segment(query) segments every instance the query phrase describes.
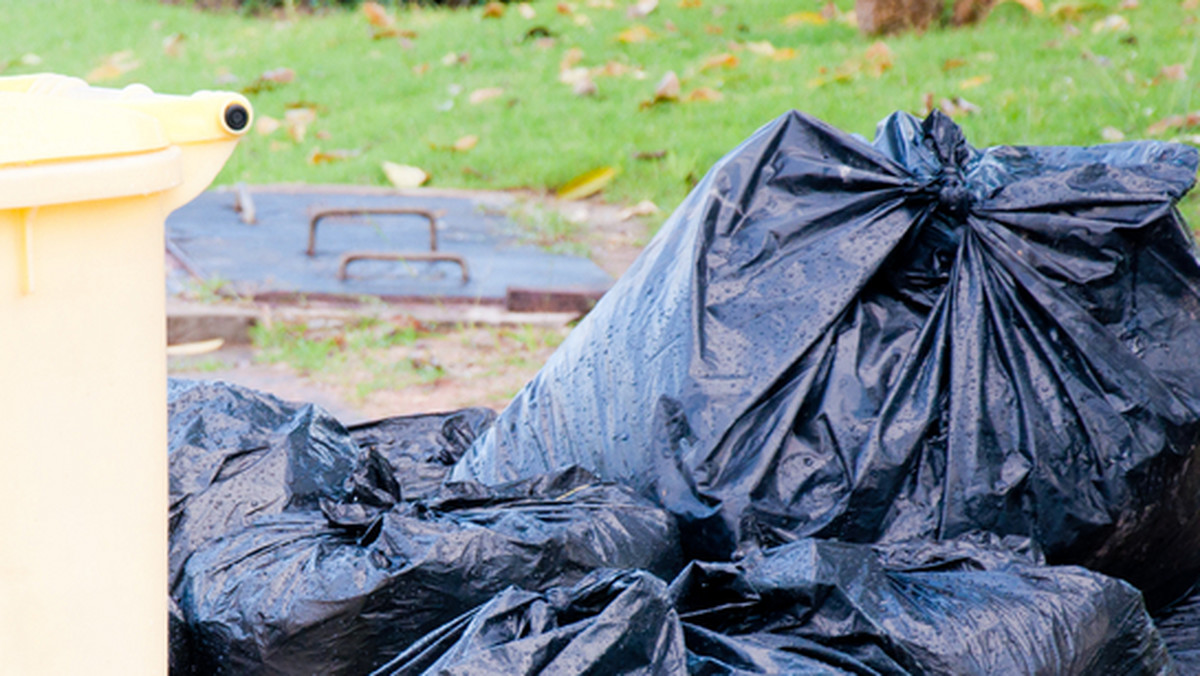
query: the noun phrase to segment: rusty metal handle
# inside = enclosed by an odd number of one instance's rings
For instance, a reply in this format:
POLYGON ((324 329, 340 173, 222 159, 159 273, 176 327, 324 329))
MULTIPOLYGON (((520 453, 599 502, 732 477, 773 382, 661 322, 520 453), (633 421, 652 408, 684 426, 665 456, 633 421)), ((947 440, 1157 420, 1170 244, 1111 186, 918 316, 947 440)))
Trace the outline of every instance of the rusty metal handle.
POLYGON ((334 208, 321 210, 314 212, 309 223, 307 256, 314 256, 316 251, 316 236, 318 224, 323 218, 339 216, 398 215, 413 215, 422 217, 428 221, 430 233, 430 251, 436 252, 438 248, 436 214, 426 209, 412 208, 334 208))
POLYGON ((449 262, 457 264, 461 270, 463 284, 469 282, 469 273, 467 263, 464 258, 456 254, 432 252, 427 253, 405 252, 364 252, 349 252, 342 255, 339 262, 338 279, 342 281, 346 280, 348 276, 347 268, 351 262, 358 260, 383 260, 398 261, 405 260, 429 262, 449 262))

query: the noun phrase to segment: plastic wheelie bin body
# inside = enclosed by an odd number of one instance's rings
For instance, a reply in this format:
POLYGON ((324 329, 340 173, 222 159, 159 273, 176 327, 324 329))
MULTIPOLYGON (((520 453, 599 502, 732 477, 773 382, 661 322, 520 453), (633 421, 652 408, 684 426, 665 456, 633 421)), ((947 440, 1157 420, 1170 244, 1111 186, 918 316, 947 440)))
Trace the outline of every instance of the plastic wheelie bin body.
POLYGON ((157 95, 138 85, 121 90, 91 88, 78 79, 47 75, 0 79, 0 459, 0 674, 146 674, 167 672, 167 505, 164 221, 169 212, 193 198, 212 181, 250 121, 249 104, 237 94, 203 92, 187 97, 157 95))

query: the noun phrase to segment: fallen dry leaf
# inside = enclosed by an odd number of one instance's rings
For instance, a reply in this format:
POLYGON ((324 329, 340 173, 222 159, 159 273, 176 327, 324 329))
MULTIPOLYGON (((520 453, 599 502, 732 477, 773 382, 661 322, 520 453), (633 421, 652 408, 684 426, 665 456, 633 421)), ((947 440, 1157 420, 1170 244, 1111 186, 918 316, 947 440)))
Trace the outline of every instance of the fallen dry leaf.
POLYGON ((636 217, 657 214, 660 210, 655 203, 649 200, 643 200, 635 205, 621 210, 618 215, 621 221, 628 221, 636 217))
POLYGON ((472 150, 478 144, 479 138, 477 135, 467 135, 460 138, 452 145, 452 149, 458 152, 466 152, 472 150))
POLYGON ((583 50, 577 47, 572 47, 566 51, 560 60, 559 67, 560 72, 565 71, 574 67, 583 59, 584 55, 583 50))
POLYGON ((707 87, 700 87, 690 92, 683 100, 686 102, 704 102, 719 101, 723 99, 723 94, 715 89, 707 87))
POLYGON ((705 33, 711 35, 719 35, 723 34, 724 30, 722 26, 711 24, 705 24, 704 29, 705 33))
POLYGON ((760 56, 770 57, 774 55, 777 49, 771 42, 763 40, 765 41, 749 42, 745 43, 744 47, 749 51, 760 56))
POLYGON ((296 108, 285 111, 283 123, 290 137, 297 143, 302 143, 306 136, 308 126, 316 120, 317 116, 316 110, 312 108, 296 108))
POLYGON ((257 115, 255 122, 255 129, 258 134, 266 136, 271 134, 278 130, 283 125, 280 121, 274 118, 264 115, 257 115))
POLYGON ((642 24, 636 24, 618 33, 616 40, 620 42, 628 44, 641 43, 651 40, 655 37, 655 33, 649 28, 642 24))
POLYGON ((1160 76, 1163 80, 1170 81, 1182 81, 1187 79, 1186 67, 1183 63, 1164 66, 1160 69, 1160 76))
POLYGON ((308 156, 308 162, 313 165, 326 164, 340 161, 355 157, 361 154, 361 149, 352 150, 346 149, 342 149, 327 151, 323 151, 316 147, 308 156))
POLYGON ((574 13, 575 9, 574 5, 570 3, 562 2, 556 3, 556 10, 559 14, 566 15, 570 15, 574 13))
POLYGON ((678 7, 683 9, 687 9, 698 8, 702 7, 702 0, 679 0, 678 7))
POLYGON ((674 71, 668 71, 660 80, 656 86, 654 94, 654 102, 673 101, 679 98, 681 91, 681 84, 679 79, 674 71))
POLYGON ((504 15, 505 7, 501 2, 492 1, 487 3, 484 7, 482 13, 482 18, 500 18, 504 15))
POLYGON ((179 57, 183 52, 186 36, 182 33, 176 32, 165 37, 162 42, 162 48, 165 55, 172 58, 179 57))
POLYGON ((574 178, 566 183, 557 190, 557 196, 564 200, 578 200, 597 194, 607 186, 617 174, 617 168, 606 166, 589 171, 574 178))
POLYGON ((388 28, 394 24, 394 19, 380 3, 369 1, 362 4, 362 11, 370 25, 381 28, 388 28))
POLYGON ((1200 0, 1184 0, 1181 4, 1181 8, 1185 10, 1194 10, 1200 8, 1200 0))
POLYGON ((945 114, 953 118, 982 112, 981 108, 975 104, 961 97, 943 98, 939 107, 945 114))
POLYGON ((559 81, 570 86, 574 86, 583 81, 590 79, 591 75, 589 69, 585 67, 577 67, 573 68, 569 68, 560 72, 559 77, 559 81))
POLYGON ((495 87, 489 87, 472 91, 468 98, 468 102, 472 105, 477 105, 482 103, 502 96, 505 92, 505 88, 495 87))
POLYGON ((1118 10, 1132 10, 1137 9, 1141 6, 1139 0, 1122 0, 1118 6, 1118 10))
POLYGON ((253 94, 265 91, 271 91, 283 85, 293 82, 295 78, 295 72, 289 68, 276 68, 263 73, 252 83, 241 89, 242 94, 253 94))
POLYGON ((716 68, 722 68, 731 69, 737 67, 740 62, 739 58, 734 54, 730 53, 723 53, 707 57, 699 68, 702 71, 710 70, 716 68))
POLYGON ((598 92, 598 88, 594 81, 590 77, 586 77, 572 84, 572 93, 577 96, 590 96, 594 95, 598 92))
POLYGON ((100 65, 91 71, 85 78, 86 82, 93 83, 115 79, 141 66, 141 62, 137 60, 133 51, 129 50, 124 50, 106 56, 100 65))
POLYGON ((967 65, 967 61, 960 58, 950 58, 943 62, 942 67, 943 72, 947 72, 967 65))
POLYGON ((993 79, 991 75, 980 75, 962 80, 959 84, 959 88, 963 90, 967 90, 979 87, 993 79))
POLYGON ((1032 14, 1040 16, 1045 13, 1045 8, 1042 0, 1008 0, 1023 7, 1032 14))
POLYGON ((419 187, 429 181, 430 175, 422 169, 412 166, 399 164, 388 161, 382 161, 381 167, 386 177, 394 187, 404 189, 419 187))
POLYGON ((1101 130, 1101 137, 1108 142, 1119 142, 1125 140, 1125 134, 1120 130, 1111 126, 1107 126, 1101 130))
POLYGON ((786 16, 783 20, 783 24, 788 27, 794 27, 804 25, 824 25, 829 21, 823 14, 811 11, 800 11, 786 16))
POLYGON ((413 73, 419 76, 424 75, 429 72, 431 67, 429 63, 422 63, 412 66, 413 73))
POLYGON ((1094 23, 1091 29, 1092 34, 1096 34, 1104 32, 1124 32, 1130 29, 1130 22, 1123 16, 1114 14, 1094 23))
POLYGON ((642 161, 659 160, 664 158, 667 154, 667 150, 661 149, 662 150, 646 151, 639 151, 635 152, 631 155, 632 159, 642 161))
POLYGON ((517 5, 517 12, 520 13, 522 17, 528 20, 535 19, 537 14, 535 9, 527 2, 523 2, 517 5))
POLYGON ((638 0, 627 9, 626 16, 631 19, 643 18, 653 12, 658 7, 658 0, 638 0))
POLYGON ((450 52, 443 57, 441 61, 442 64, 449 67, 469 63, 470 59, 470 53, 466 52, 458 53, 454 52, 450 52))
POLYGON ((876 41, 865 50, 863 61, 863 70, 874 77, 879 77, 893 66, 894 60, 892 51, 887 44, 881 41, 876 41))

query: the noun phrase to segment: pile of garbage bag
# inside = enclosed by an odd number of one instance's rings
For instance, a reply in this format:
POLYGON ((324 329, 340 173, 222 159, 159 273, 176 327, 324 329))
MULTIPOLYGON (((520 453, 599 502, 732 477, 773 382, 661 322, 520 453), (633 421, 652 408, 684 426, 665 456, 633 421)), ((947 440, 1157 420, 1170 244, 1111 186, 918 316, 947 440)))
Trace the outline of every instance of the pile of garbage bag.
POLYGON ((1200 547, 1200 264, 1177 203, 1196 180, 1197 151, 1174 143, 1132 142, 1088 148, 970 147, 953 121, 936 112, 924 121, 899 113, 882 122, 873 144, 795 112, 762 128, 714 167, 626 272, 505 411, 466 410, 344 427, 320 410, 225 384, 173 382, 170 391, 172 673, 484 674, 1053 673, 1171 674, 1200 669, 1200 547))

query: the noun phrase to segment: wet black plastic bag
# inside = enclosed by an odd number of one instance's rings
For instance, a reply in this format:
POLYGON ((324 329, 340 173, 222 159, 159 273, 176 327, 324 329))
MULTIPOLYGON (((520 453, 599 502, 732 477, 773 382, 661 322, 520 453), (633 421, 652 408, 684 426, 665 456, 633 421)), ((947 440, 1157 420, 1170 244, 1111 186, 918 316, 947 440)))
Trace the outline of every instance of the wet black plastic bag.
POLYGON ((592 573, 571 588, 554 588, 543 593, 510 588, 480 607, 435 630, 375 672, 375 676, 414 676, 418 674, 523 676, 535 674, 572 676, 582 674, 666 676, 686 673, 686 660, 680 625, 669 596, 666 583, 645 571, 601 571, 592 573))
POLYGON ((344 426, 324 410, 310 404, 291 404, 268 394, 231 384, 171 379, 168 387, 170 523, 169 581, 175 587, 187 558, 209 541, 243 529, 259 519, 293 509, 317 509, 321 502, 360 502, 377 506, 393 504, 399 497, 400 489, 384 458, 356 447, 344 426))
POLYGON ((432 496, 444 480, 450 469, 483 431, 495 421, 495 411, 483 408, 471 408, 444 413, 393 417, 347 427, 351 437, 360 448, 377 452, 385 458, 396 476, 401 478, 403 495, 407 501, 432 496))
POLYGON ((761 129, 713 168, 626 273, 454 469, 452 477, 497 483, 575 464, 638 487, 690 522, 703 559, 727 556, 736 546, 777 545, 803 536, 869 542, 951 538, 975 530, 1032 537, 1053 562, 1077 563, 1132 580, 1158 605, 1186 588, 1200 567, 1200 358, 1200 274, 1191 239, 1174 205, 1194 182, 1198 154, 1190 147, 1149 141, 1086 148, 970 147, 951 120, 936 112, 923 123, 900 113, 883 122, 873 145, 795 112, 761 129))
POLYGON ((880 554, 867 546, 803 540, 735 564, 694 563, 669 586, 644 572, 595 572, 575 586, 536 593, 513 589, 434 631, 378 671, 377 676, 454 675, 640 674, 668 676, 723 674, 1112 674, 1141 675, 1172 673, 1167 653, 1143 606, 1140 594, 1126 583, 1075 567, 1043 567, 1024 562, 1009 551, 985 551, 966 542, 898 547, 880 554))
POLYGON ((572 470, 492 489, 476 484, 449 485, 432 500, 402 503, 384 512, 353 504, 324 504, 322 511, 290 511, 256 521, 253 525, 207 544, 189 557, 176 594, 192 634, 193 662, 202 674, 361 674, 379 666, 432 629, 483 602, 513 583, 532 590, 573 583, 593 569, 615 567, 646 568, 668 576, 681 566, 672 517, 622 487, 598 484, 586 471, 572 470))
POLYGON ((1168 650, 1174 661, 1180 676, 1200 676, 1200 587, 1197 587, 1188 595, 1176 603, 1154 615, 1154 622, 1164 641, 1168 650))

